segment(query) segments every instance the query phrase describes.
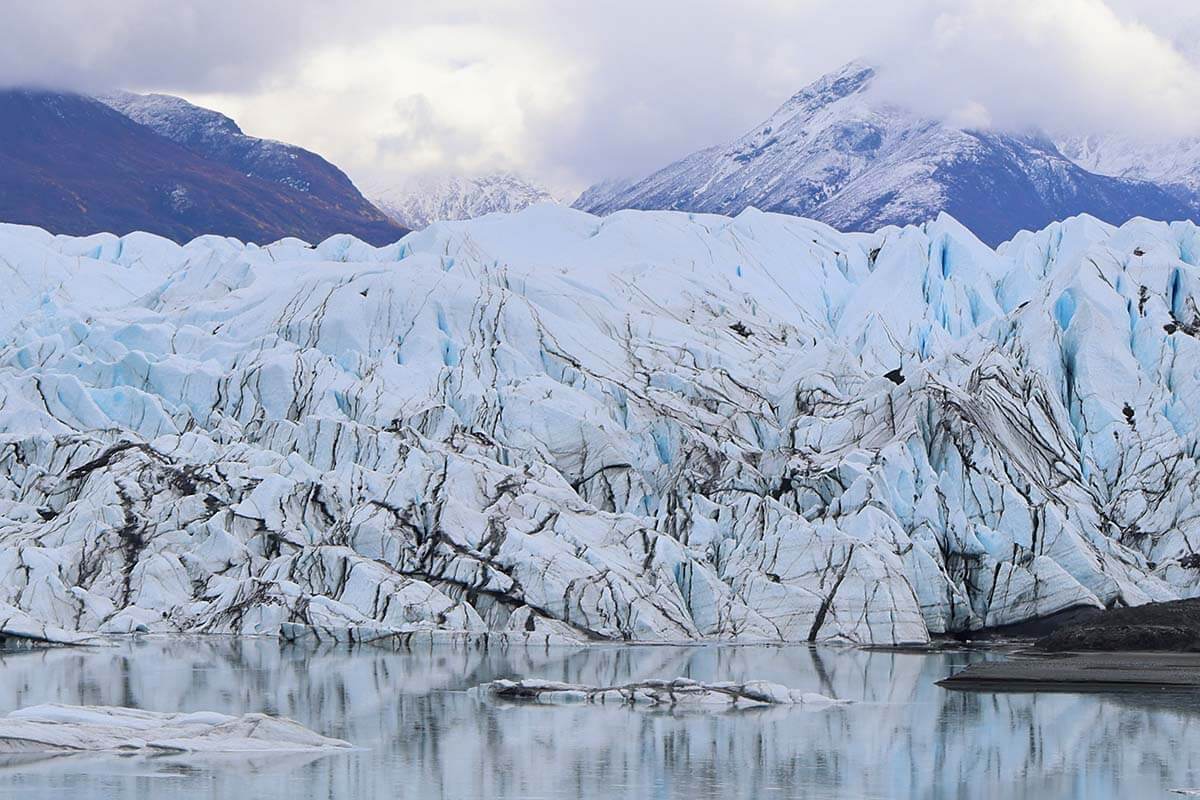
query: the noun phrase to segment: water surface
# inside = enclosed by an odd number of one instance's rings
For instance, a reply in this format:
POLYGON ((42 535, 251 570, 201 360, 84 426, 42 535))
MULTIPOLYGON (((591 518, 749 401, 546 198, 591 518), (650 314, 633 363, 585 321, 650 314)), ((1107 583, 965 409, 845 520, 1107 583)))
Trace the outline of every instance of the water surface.
POLYGON ((369 648, 302 648, 265 639, 202 638, 140 641, 105 649, 57 650, 0 654, 0 713, 43 702, 129 706, 161 711, 264 712, 289 716, 326 735, 347 739, 364 749, 319 757, 222 758, 89 756, 0 762, 0 798, 35 800, 46 798, 255 798, 289 800, 361 798, 848 798, 1142 798, 1166 796, 1170 788, 1200 787, 1200 702, 1194 694, 1129 693, 1104 695, 948 692, 933 683, 973 659, 996 657, 982 652, 914 654, 820 647, 647 647, 495 652, 432 651, 401 653, 369 648), (680 675, 703 681, 764 679, 857 702, 817 712, 788 707, 730 713, 659 713, 612 707, 502 707, 480 702, 464 690, 497 677, 535 677, 604 685, 680 675))

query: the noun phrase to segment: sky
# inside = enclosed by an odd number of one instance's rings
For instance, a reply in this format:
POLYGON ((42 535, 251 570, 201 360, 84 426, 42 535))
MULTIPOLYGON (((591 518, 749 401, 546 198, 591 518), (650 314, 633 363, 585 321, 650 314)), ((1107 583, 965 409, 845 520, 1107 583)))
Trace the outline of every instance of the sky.
POLYGON ((352 0, 335 4, 320 0, 40 0, 0 0, 7 36, 0 54, 0 83, 92 92, 115 88, 176 94, 231 115, 249 134, 287 141, 317 151, 346 170, 361 188, 385 187, 413 176, 514 171, 538 181, 566 200, 597 180, 642 175, 701 147, 719 143, 749 130, 805 84, 855 58, 880 67, 879 92, 918 110, 959 124, 1006 129, 1042 128, 1067 133, 1116 132, 1149 139, 1200 134, 1200 21, 1200 3, 1177 0, 655 0, 437 0, 352 0))

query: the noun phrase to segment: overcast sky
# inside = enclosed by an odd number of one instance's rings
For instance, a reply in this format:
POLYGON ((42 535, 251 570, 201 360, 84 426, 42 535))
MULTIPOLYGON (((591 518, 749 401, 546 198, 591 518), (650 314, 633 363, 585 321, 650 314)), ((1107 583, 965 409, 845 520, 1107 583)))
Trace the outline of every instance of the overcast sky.
POLYGON ((1200 3, 1177 0, 678 0, 420 0, 241 0, 106 0, 0 0, 7 35, 0 51, 0 83, 91 90, 114 88, 172 93, 228 113, 249 133, 308 146, 347 170, 360 186, 423 173, 469 173, 508 168, 539 180, 566 199, 595 180, 641 174, 694 150, 748 130, 807 82, 855 57, 880 65, 882 91, 929 114, 1003 128, 1038 127, 1081 132, 1112 130, 1154 137, 1200 134, 1200 71, 1193 42, 1200 34, 1200 3))

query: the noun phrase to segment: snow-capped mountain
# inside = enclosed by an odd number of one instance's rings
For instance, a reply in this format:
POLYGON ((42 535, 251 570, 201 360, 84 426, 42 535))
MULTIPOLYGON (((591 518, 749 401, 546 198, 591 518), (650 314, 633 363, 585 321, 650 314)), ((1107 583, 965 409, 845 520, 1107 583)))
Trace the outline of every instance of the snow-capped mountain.
POLYGON ((437 221, 470 219, 494 212, 515 212, 540 202, 556 202, 554 197, 539 185, 507 171, 474 177, 446 176, 412 178, 399 183, 369 188, 368 193, 374 203, 397 223, 413 230, 419 230, 437 221))
POLYGON ((1096 173, 1157 183, 1176 195, 1193 209, 1200 209, 1200 136, 1167 141, 1145 141, 1128 136, 1108 135, 1062 137, 1056 143, 1061 152, 1083 167, 1096 173))
MULTIPOLYGON (((336 232, 345 230, 378 244, 394 241, 407 232, 365 201, 340 171, 311 152, 243 137, 231 120, 172 98, 158 98, 152 105, 180 109, 222 134, 192 139, 183 134, 189 127, 180 123, 163 136, 152 125, 140 123, 91 97, 63 92, 9 89, 0 94, 0 221, 41 225, 58 233, 86 234, 104 230, 123 232, 148 230, 182 242, 210 232, 250 241, 267 242, 293 235, 317 242, 336 232), (246 165, 271 162, 276 156, 286 161, 291 175, 309 175, 304 191, 273 173, 246 165), (212 145, 220 141, 237 144, 225 149, 212 145)), ((163 112, 161 119, 178 119, 163 112)))
POLYGON ((1021 235, 994 252, 947 215, 923 226, 844 235, 816 221, 749 210, 737 216, 625 211, 604 218, 542 204, 517 213, 434 225, 380 250, 340 235, 311 248, 290 240, 262 248, 208 236, 183 247, 150 235, 55 237, 36 229, 0 225, 0 268, 10 272, 0 310, 0 632, 70 640, 87 631, 180 630, 399 639, 485 636, 532 641, 741 639, 924 642, 933 634, 1004 627, 1073 609, 1200 595, 1200 229, 1190 223, 1130 222, 1118 229, 1084 216, 1021 235))
MULTIPOLYGON (((216 111, 195 105, 175 96, 159 94, 138 94, 122 91, 100 95, 97 99, 136 122, 210 160, 228 166, 249 178, 280 184, 292 193, 308 196, 297 201, 322 205, 322 215, 332 223, 338 220, 358 220, 379 230, 358 234, 371 241, 381 243, 393 241, 404 233, 369 202, 340 169, 317 154, 294 145, 246 135, 233 119, 216 111)), ((339 228, 333 228, 318 238, 323 238, 339 228)))
POLYGON ((160 135, 216 160, 233 166, 246 174, 281 183, 299 192, 312 191, 313 178, 306 171, 314 165, 332 172, 343 181, 350 183, 337 168, 312 154, 297 147, 276 141, 247 136, 231 118, 219 112, 194 105, 179 97, 160 94, 140 94, 121 91, 98 95, 97 99, 133 120, 150 128, 160 135))
POLYGON ((786 102, 771 117, 735 141, 694 153, 640 180, 600 184, 581 194, 574 206, 601 215, 625 208, 662 209, 735 214, 748 207, 812 217, 844 230, 872 230, 884 225, 920 223, 944 211, 952 214, 988 243, 995 245, 1023 229, 1037 230, 1055 219, 1085 212, 1116 223, 1139 215, 1159 219, 1188 219, 1191 208, 1158 185, 1088 172, 1065 157, 1048 138, 963 129, 920 116, 880 98, 872 89, 877 72, 871 66, 853 63, 814 82, 786 102))

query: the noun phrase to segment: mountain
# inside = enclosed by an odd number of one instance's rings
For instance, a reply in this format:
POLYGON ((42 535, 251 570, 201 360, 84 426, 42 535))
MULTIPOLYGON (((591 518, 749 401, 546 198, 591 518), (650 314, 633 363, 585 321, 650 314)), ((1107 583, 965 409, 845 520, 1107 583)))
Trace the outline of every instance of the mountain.
POLYGON ((1063 154, 1081 166, 1095 173, 1156 183, 1177 196, 1194 210, 1200 209, 1200 136, 1173 140, 1147 141, 1128 136, 1095 134, 1087 136, 1063 137, 1055 142, 1063 154))
POLYGON ((244 137, 229 119, 170 97, 154 100, 153 107, 163 109, 154 125, 144 125, 94 99, 76 94, 29 90, 0 90, 0 199, 0 220, 41 226, 57 233, 84 234, 100 231, 149 231, 183 242, 208 232, 267 243, 290 235, 315 242, 344 230, 381 245, 406 233, 365 200, 342 173, 319 157, 295 147, 244 137), (174 120, 170 137, 156 132, 167 118, 174 120))
POLYGON ((797 217, 748 210, 736 216, 628 211, 602 217, 544 204, 514 214, 438 223, 382 249, 342 235, 310 248, 289 239, 261 249, 210 236, 181 246, 145 233, 55 238, 36 228, 0 226, 0 434, 0 633, 69 640, 83 632, 178 631, 258 633, 399 643, 743 640, 901 643, 1010 627, 1084 609, 1200 595, 1200 227, 1136 220, 1117 228, 1081 215, 991 249, 947 215, 921 226, 849 234, 797 217))
POLYGON ((930 220, 943 211, 953 215, 989 244, 997 244, 1023 229, 1038 229, 1056 219, 1085 212, 1116 223, 1138 215, 1159 219, 1190 218, 1192 208, 1156 184, 1090 173, 1065 157, 1048 138, 962 129, 922 117, 877 97, 872 91, 876 69, 854 63, 821 78, 791 98, 768 119, 737 140, 694 153, 642 179, 598 185, 582 193, 574 206, 601 215, 625 208, 675 210, 735 214, 748 207, 812 217, 844 230, 869 230, 930 220))
POLYGON ((369 192, 376 205, 398 224, 418 231, 436 221, 469 219, 495 212, 515 212, 536 203, 557 201, 543 187, 511 173, 502 172, 476 177, 428 177, 413 179, 396 185, 382 186, 369 192))

